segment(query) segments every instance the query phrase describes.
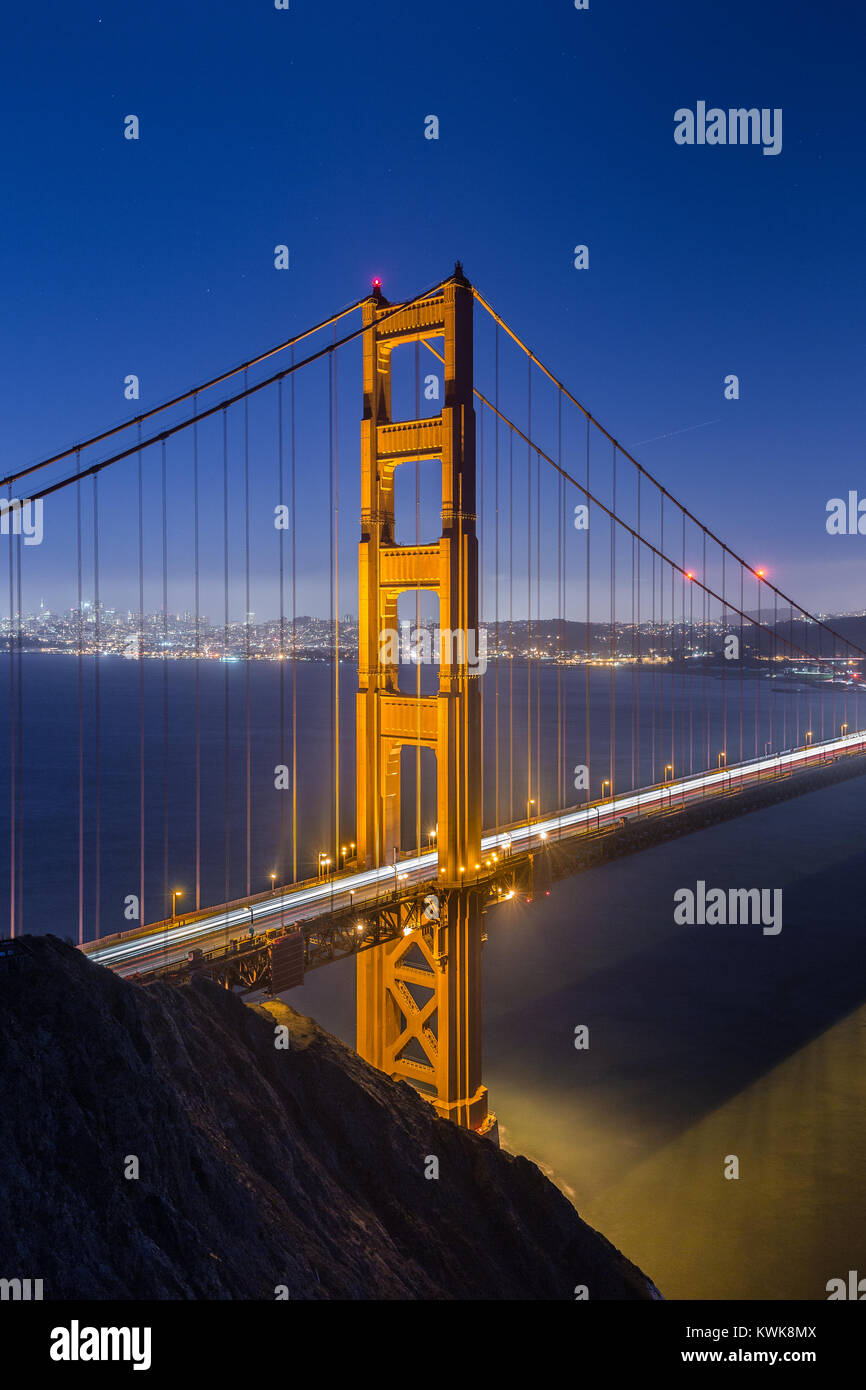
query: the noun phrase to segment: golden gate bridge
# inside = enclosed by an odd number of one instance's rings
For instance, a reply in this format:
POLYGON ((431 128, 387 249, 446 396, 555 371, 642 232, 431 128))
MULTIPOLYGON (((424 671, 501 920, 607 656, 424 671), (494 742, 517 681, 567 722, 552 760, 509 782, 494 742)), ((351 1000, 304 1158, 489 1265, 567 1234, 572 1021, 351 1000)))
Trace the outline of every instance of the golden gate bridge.
POLYGON ((363 299, 231 370, 0 480, 8 495, 8 935, 46 927, 26 912, 25 850, 38 856, 39 827, 27 809, 25 748, 39 730, 29 712, 25 599, 34 560, 15 525, 22 490, 69 545, 77 664, 77 787, 72 869, 52 911, 92 960, 143 982, 207 973, 227 986, 281 992, 302 982, 305 970, 348 956, 357 957, 357 1048, 374 1066, 419 1088, 445 1117, 484 1133, 494 1124, 481 1074, 481 959, 489 912, 548 891, 554 877, 861 769, 860 648, 780 590, 680 502, 603 427, 466 278, 459 263, 450 277, 413 298, 390 304, 377 281, 363 299), (119 549, 138 593, 133 622, 140 697, 127 722, 138 771, 126 789, 138 830, 134 927, 104 930, 106 740, 100 663, 106 566, 115 575, 119 549), (326 827, 309 815, 300 750, 310 733, 299 705, 299 592, 308 573, 324 576, 327 558, 326 693, 315 721, 327 726, 328 765, 307 772, 327 801, 326 827), (225 878, 222 900, 203 889, 209 817, 208 764, 215 736, 204 720, 200 668, 238 648, 245 672, 241 721, 233 720, 225 669, 225 878), (194 661, 194 754, 187 769, 194 833, 189 860, 178 868, 171 840, 169 661, 177 654, 194 661), (272 734, 275 797, 256 816, 257 760, 250 669, 263 654, 278 662, 279 712, 272 734), (162 768, 152 765, 144 667, 154 658, 163 672, 162 768), (178 588, 173 550, 191 606, 190 640, 182 654, 170 642, 169 594, 178 588), (280 606, 263 652, 253 620, 253 591, 267 589, 280 606), (345 596, 358 606, 352 696, 345 691, 345 596), (275 844, 270 886, 253 890, 259 834, 275 844), (222 580, 223 619, 216 644, 201 601, 222 580), (347 380, 360 418, 360 451, 345 442, 347 380), (391 638, 413 627, 409 679, 391 638), (243 892, 231 894, 231 864, 240 837, 243 892), (145 615, 148 591, 159 595, 156 638, 145 615), (240 775, 231 784, 230 749, 240 739, 240 775), (179 873, 196 883, 180 913, 179 873), (163 791, 162 813, 147 794, 155 780, 163 791))

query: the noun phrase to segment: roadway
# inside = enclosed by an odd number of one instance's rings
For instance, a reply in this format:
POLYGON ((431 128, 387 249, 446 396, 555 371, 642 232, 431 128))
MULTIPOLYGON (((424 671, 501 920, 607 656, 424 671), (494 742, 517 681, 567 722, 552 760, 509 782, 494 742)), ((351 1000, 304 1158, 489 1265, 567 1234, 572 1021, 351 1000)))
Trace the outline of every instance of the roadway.
MULTIPOLYGON (((89 958, 125 977, 184 961, 192 948, 212 951, 238 937, 258 935, 284 922, 289 924, 353 906, 361 913, 365 904, 381 899, 392 888, 432 879, 438 872, 436 849, 400 859, 395 865, 334 875, 326 880, 309 881, 254 899, 120 933, 82 946, 89 958)), ((858 732, 806 747, 788 750, 717 770, 670 781, 498 830, 481 837, 482 859, 526 852, 551 840, 555 842, 599 830, 627 818, 678 807, 721 792, 735 791, 762 777, 785 774, 847 754, 866 751, 866 732, 858 732)), ((465 877, 472 882, 474 865, 465 877)))

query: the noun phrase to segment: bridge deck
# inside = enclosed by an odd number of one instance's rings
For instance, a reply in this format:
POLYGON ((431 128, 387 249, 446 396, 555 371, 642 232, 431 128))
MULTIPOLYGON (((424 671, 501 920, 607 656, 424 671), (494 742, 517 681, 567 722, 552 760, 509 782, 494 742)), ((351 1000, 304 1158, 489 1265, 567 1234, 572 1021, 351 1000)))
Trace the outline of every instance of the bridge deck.
MULTIPOLYGON (((437 851, 403 857, 395 866, 336 874, 327 880, 309 880, 283 889, 106 937, 81 947, 90 958, 124 975, 146 975, 185 961, 191 949, 212 952, 237 948, 237 942, 253 941, 277 927, 353 910, 362 911, 394 901, 423 882, 435 879, 438 869, 437 851)), ((487 882, 540 846, 581 842, 625 823, 675 812, 707 800, 740 792, 762 780, 783 777, 866 751, 866 733, 855 734, 760 758, 728 768, 683 778, 501 828, 483 836, 481 864, 466 874, 466 884, 487 882)))

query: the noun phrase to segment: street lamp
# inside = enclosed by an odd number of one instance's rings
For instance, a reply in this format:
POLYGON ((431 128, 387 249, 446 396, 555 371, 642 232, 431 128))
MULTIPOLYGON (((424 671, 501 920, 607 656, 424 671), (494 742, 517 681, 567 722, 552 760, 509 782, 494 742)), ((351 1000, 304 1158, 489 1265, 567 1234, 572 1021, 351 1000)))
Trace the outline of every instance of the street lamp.
POLYGON ((172 920, 176 920, 176 899, 183 895, 183 890, 177 889, 172 892, 172 906, 171 910, 172 920))
POLYGON ((847 722, 841 725, 841 733, 843 736, 847 734, 848 726, 847 722))
POLYGON ((724 759, 724 763, 726 767, 726 753, 724 750, 719 753, 718 758, 718 763, 720 770, 724 759))
POLYGON ((805 736, 806 742, 806 746, 810 746, 812 742, 813 735, 811 729, 810 731, 806 731, 805 736))
POLYGON ((272 893, 276 894, 276 873, 272 872, 269 876, 271 880, 272 889, 272 893))
POLYGON ((665 782, 673 780, 674 767, 672 763, 668 763, 665 767, 665 782), (670 777, 668 777, 668 773, 670 773, 670 777))
POLYGON ((601 799, 605 799, 605 786, 611 786, 611 779, 603 779, 601 786, 601 799))

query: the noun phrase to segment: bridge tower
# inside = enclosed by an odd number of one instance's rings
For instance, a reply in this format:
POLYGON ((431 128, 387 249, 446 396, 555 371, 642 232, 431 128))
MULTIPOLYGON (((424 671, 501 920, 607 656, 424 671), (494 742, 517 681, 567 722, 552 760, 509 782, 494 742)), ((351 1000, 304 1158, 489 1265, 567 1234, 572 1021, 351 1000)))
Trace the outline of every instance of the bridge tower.
POLYGON ((376 293, 364 306, 361 539, 359 553, 359 686, 357 696, 357 841, 359 861, 369 868, 399 863, 401 748, 421 744, 436 752, 438 883, 424 926, 357 956, 357 1044, 360 1055, 386 1074, 409 1081, 430 1098, 439 1115, 481 1131, 493 1125, 481 1079, 481 904, 478 890, 469 886, 481 856, 481 710, 478 671, 469 665, 470 651, 478 651, 478 565, 475 486, 475 420, 473 396, 473 293, 458 264, 453 278, 438 293, 400 308, 376 293), (438 594, 441 646, 437 695, 421 697, 399 691, 399 666, 382 634, 396 632, 399 593, 423 589, 438 594), (391 358, 396 347, 441 338, 444 361, 443 407, 438 417, 394 422, 391 415, 391 358), (441 536, 427 546, 395 544, 394 480, 401 463, 433 459, 441 464, 441 536))

